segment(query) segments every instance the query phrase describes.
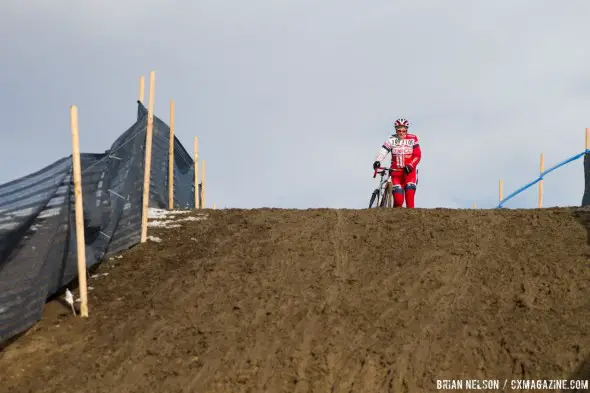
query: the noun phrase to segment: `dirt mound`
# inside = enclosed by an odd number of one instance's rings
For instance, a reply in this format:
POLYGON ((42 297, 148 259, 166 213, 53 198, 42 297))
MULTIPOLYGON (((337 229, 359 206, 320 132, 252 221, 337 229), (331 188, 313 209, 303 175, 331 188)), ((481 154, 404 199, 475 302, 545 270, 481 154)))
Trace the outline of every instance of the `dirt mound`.
POLYGON ((70 311, 56 302, 49 303, 43 320, 0 355, 0 392, 421 392, 436 391, 436 379, 533 379, 590 378, 587 360, 590 356, 590 248, 587 230, 590 212, 582 209, 510 210, 302 210, 211 210, 206 221, 185 221, 179 229, 150 228, 150 234, 163 239, 131 250, 101 266, 98 273, 110 273, 90 280, 90 319, 73 318, 70 311))

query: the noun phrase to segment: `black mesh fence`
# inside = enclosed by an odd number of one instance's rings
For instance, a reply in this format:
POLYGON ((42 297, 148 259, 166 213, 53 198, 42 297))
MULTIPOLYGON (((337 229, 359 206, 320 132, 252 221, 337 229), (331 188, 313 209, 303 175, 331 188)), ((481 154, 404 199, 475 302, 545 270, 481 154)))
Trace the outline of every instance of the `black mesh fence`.
POLYGON ((582 200, 582 206, 590 206, 590 153, 586 153, 584 156, 584 171, 585 185, 585 189, 582 200))
MULTIPOLYGON (((59 160, 35 173, 0 186, 0 345, 34 325, 41 317, 46 300, 57 293, 77 276, 77 253, 71 156, 59 160)), ((140 242, 144 163, 144 150, 147 125, 147 109, 139 102, 137 121, 116 140, 105 154, 81 154, 86 254, 88 269, 105 258, 140 242)), ((168 170, 169 126, 154 115, 150 200, 149 207, 168 208, 168 170)), ((194 209, 194 161, 175 137, 174 174, 174 208, 194 209)))

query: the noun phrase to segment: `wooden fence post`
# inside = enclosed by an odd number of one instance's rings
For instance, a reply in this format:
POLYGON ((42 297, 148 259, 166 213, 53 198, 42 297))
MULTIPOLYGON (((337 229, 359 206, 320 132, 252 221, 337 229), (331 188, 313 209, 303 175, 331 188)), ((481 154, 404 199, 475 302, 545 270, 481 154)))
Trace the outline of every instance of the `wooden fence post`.
POLYGON ((155 81, 155 71, 150 72, 150 78, 149 101, 147 126, 145 144, 144 180, 143 188, 142 211, 141 244, 147 241, 148 213, 149 209, 150 186, 151 174, 152 148, 153 121, 154 111, 155 81))

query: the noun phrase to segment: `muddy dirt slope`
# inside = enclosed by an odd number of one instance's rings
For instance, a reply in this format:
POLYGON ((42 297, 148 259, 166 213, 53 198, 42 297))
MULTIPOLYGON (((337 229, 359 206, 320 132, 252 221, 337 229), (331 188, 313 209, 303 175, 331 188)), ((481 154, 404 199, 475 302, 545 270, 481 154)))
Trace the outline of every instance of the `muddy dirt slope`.
POLYGON ((121 393, 190 392, 436 392, 436 379, 533 379, 590 378, 590 248, 587 230, 590 212, 581 209, 507 210, 282 210, 263 209, 257 210, 209 210, 205 220, 183 222, 181 228, 150 228, 150 235, 163 239, 128 251, 98 268, 99 277, 90 279, 90 319, 75 318, 58 302, 49 303, 42 321, 0 353, 0 392, 114 392, 121 393))

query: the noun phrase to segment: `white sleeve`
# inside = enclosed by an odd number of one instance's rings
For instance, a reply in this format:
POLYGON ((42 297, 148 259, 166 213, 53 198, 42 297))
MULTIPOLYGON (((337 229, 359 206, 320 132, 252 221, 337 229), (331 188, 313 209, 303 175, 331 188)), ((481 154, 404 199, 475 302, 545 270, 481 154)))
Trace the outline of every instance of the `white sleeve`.
POLYGON ((384 142, 382 146, 379 150, 375 158, 375 161, 381 161, 391 152, 392 138, 390 137, 384 142))

